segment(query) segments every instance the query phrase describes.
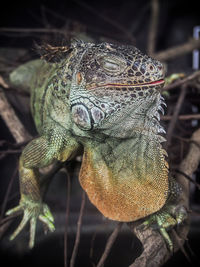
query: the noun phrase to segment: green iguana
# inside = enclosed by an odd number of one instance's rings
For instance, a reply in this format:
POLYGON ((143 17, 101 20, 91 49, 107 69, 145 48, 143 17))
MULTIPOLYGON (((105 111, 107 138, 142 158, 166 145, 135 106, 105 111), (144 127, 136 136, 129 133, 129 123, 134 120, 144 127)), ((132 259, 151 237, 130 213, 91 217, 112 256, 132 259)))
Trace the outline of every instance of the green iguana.
MULTIPOLYGON (((166 229, 182 222, 186 216, 185 208, 172 203, 181 191, 178 184, 168 176, 168 165, 165 159, 167 154, 160 144, 165 140, 161 134, 166 133, 159 122, 159 112, 165 112, 162 107, 165 103, 160 91, 164 84, 164 69, 162 63, 143 54, 136 48, 131 46, 102 43, 98 44, 75 41, 66 49, 58 53, 58 57, 53 63, 41 59, 32 61, 20 66, 10 74, 10 81, 16 87, 27 87, 31 89, 31 111, 40 137, 32 140, 24 149, 20 159, 19 169, 21 198, 18 206, 8 211, 8 215, 21 211, 25 213, 20 224, 10 239, 14 239, 30 220, 30 237, 29 246, 33 247, 34 243, 37 219, 41 220, 50 230, 54 231, 53 217, 47 205, 43 203, 40 185, 40 175, 38 169, 49 165, 55 160, 66 161, 72 158, 80 149, 84 150, 83 159, 79 177, 81 186, 86 192, 90 200, 105 217, 116 221, 129 222, 144 218, 146 225, 157 224, 170 249, 174 248, 166 229)), ((56 56, 54 49, 52 55, 56 56)))

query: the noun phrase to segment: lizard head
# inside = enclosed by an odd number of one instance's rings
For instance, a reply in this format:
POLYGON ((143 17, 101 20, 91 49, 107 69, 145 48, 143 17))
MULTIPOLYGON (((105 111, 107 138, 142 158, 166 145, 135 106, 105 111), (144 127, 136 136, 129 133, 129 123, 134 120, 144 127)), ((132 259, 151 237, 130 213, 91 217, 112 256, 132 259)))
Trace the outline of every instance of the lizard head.
POLYGON ((95 44, 82 42, 74 45, 74 47, 78 52, 79 60, 74 69, 70 97, 70 101, 72 117, 75 123, 84 130, 90 130, 95 128, 99 128, 103 125, 104 120, 116 112, 122 111, 123 106, 132 105, 140 100, 152 95, 153 94, 159 94, 159 90, 164 86, 164 75, 165 73, 163 65, 158 61, 149 57, 133 46, 121 45, 106 43, 95 44))

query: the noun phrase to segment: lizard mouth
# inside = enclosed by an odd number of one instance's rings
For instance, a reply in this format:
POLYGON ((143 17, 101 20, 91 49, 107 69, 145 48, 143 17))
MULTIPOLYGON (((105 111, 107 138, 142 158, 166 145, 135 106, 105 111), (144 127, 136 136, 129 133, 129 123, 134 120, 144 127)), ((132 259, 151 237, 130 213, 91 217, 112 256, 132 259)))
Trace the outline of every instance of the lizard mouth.
POLYGON ((141 83, 131 84, 115 83, 100 84, 96 85, 96 83, 94 86, 92 85, 88 87, 88 90, 91 90, 100 88, 105 87, 103 88, 108 87, 142 87, 146 86, 153 87, 158 85, 163 86, 165 82, 164 79, 159 79, 161 80, 151 81, 153 82, 141 83))

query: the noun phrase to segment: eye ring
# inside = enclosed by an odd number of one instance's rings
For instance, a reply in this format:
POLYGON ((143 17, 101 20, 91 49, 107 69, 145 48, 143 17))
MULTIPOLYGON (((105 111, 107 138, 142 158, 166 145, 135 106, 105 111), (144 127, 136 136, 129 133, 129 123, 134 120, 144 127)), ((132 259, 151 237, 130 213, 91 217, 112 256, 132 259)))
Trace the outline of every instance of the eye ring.
POLYGON ((111 60, 107 60, 103 62, 101 63, 103 63, 102 66, 103 68, 110 72, 115 72, 120 70, 120 66, 116 63, 109 61, 111 60))
POLYGON ((114 74, 118 74, 124 71, 126 64, 122 58, 119 58, 113 55, 109 56, 108 55, 101 57, 97 59, 97 61, 99 64, 106 72, 114 74))

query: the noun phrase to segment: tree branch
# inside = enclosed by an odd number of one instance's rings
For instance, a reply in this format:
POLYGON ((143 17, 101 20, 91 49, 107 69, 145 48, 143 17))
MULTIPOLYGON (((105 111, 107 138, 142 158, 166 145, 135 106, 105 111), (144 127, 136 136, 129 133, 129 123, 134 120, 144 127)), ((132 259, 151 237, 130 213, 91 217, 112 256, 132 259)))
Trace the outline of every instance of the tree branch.
POLYGON ((97 16, 117 29, 122 33, 134 44, 135 42, 135 40, 131 33, 127 30, 127 28, 122 25, 115 20, 111 19, 110 17, 106 16, 94 8, 90 5, 83 1, 77 0, 72 0, 75 2, 84 8, 85 8, 97 16))
POLYGON ((181 108, 186 94, 186 87, 187 85, 185 84, 183 85, 182 86, 181 91, 177 102, 175 106, 173 115, 168 128, 167 133, 167 142, 165 146, 166 150, 167 148, 171 143, 172 134, 175 127, 176 122, 181 108))
POLYGON ((67 267, 67 254, 68 250, 67 243, 68 227, 69 221, 70 205, 70 200, 71 184, 70 177, 66 169, 67 179, 67 195, 66 212, 66 220, 65 224, 64 241, 64 267, 67 267))
POLYGON ((149 55, 153 55, 155 51, 156 41, 157 28, 158 24, 159 6, 159 1, 157 0, 152 0, 151 3, 152 12, 151 16, 149 32, 148 41, 148 46, 147 50, 149 55))
POLYGON ((16 142, 16 143, 20 143, 25 141, 31 139, 31 136, 27 131, 21 122, 16 115, 14 110, 7 100, 7 99, 2 89, 0 87, 0 114, 10 131, 16 142))
POLYGON ((70 262, 70 267, 74 267, 75 263, 76 256, 78 251, 79 241, 80 243, 80 237, 82 221, 84 208, 85 207, 86 197, 85 193, 83 190, 82 196, 82 200, 81 205, 80 212, 77 225, 77 230, 75 242, 73 250, 72 255, 70 262))
POLYGON ((153 56, 154 57, 159 60, 162 61, 166 61, 175 58, 184 54, 185 54, 189 53, 195 49, 196 49, 200 48, 200 40, 199 40, 192 39, 187 42, 183 44, 175 46, 171 48, 169 48, 163 51, 155 53, 153 56))
MULTIPOLYGON (((177 118, 177 120, 200 120, 200 114, 188 114, 184 115, 179 115, 177 118)), ((161 116, 161 120, 166 121, 167 121, 171 120, 173 116, 169 115, 164 115, 166 116, 161 116)))
POLYGON ((107 258, 114 243, 123 224, 121 221, 120 223, 118 223, 116 227, 108 239, 106 244, 105 249, 97 265, 97 267, 103 267, 104 263, 107 258))
POLYGON ((179 80, 166 86, 161 89, 161 91, 167 91, 178 87, 186 83, 188 83, 193 80, 199 77, 200 75, 200 71, 197 71, 193 73, 185 78, 181 80, 179 80))
MULTIPOLYGON (((144 249, 143 253, 136 259, 134 263, 128 267, 151 267, 160 266, 166 262, 172 255, 166 247, 164 239, 161 236, 158 231, 153 230, 152 228, 148 228, 144 230, 142 230, 133 223, 129 224, 129 225, 141 242, 142 242, 144 249)), ((200 142, 200 128, 193 133, 191 139, 191 143, 188 152, 186 156, 182 161, 179 166, 179 170, 184 173, 190 176, 196 171, 200 162, 200 148, 199 150, 200 142)), ((177 181, 181 186, 183 191, 179 200, 179 204, 184 205, 189 210, 189 180, 185 178, 185 176, 179 173, 176 176, 177 181)), ((177 235, 172 234, 171 237, 173 241, 176 252, 183 245, 187 237, 189 229, 188 219, 184 224, 177 229, 178 235, 178 243, 177 240, 177 235)))
MULTIPOLYGON (((191 143, 187 155, 182 161, 179 167, 179 170, 184 173, 191 177, 192 175, 197 169, 200 162, 200 128, 194 132, 191 138, 191 143)), ((189 198, 189 181, 182 174, 178 173, 176 176, 177 180, 181 185, 183 189, 182 200, 185 203, 189 206, 189 202, 188 204, 189 198)))

